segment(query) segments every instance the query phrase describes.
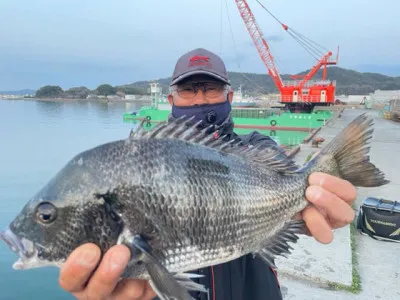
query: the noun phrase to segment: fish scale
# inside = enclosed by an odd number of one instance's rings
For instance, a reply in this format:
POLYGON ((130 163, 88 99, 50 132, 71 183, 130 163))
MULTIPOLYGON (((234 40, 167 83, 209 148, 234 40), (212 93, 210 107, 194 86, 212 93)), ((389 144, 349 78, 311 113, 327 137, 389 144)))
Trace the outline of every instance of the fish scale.
POLYGON ((317 171, 339 176, 357 186, 374 187, 387 184, 384 174, 369 161, 367 144, 372 135, 372 121, 363 114, 353 121, 301 169, 276 146, 266 148, 252 147, 227 140, 212 128, 198 129, 197 124, 180 120, 165 124, 161 123, 148 132, 141 126, 126 139, 103 144, 78 154, 47 183, 24 207, 0 236, 20 257, 14 266, 17 270, 49 265, 60 266, 74 249, 85 243, 93 243, 99 246, 103 253, 116 244, 125 244, 131 251, 131 260, 121 277, 148 279, 152 287, 161 299, 190 300, 189 290, 205 292, 205 288, 191 280, 197 276, 189 271, 225 262, 250 253, 257 255, 268 265, 274 267, 275 256, 290 254, 290 243, 296 243, 299 234, 304 233, 304 222, 293 218, 308 205, 305 196, 309 174, 317 171))
MULTIPOLYGON (((145 172, 148 176, 142 178, 140 190, 148 196, 139 195, 127 204, 126 211, 141 210, 139 203, 143 198, 143 211, 158 228, 162 228, 159 233, 161 237, 166 239, 170 245, 175 245, 174 237, 170 235, 173 231, 182 240, 188 242, 180 248, 173 249, 176 256, 165 255, 169 259, 164 263, 169 270, 189 270, 193 267, 191 259, 196 259, 198 265, 216 264, 237 257, 250 250, 260 246, 270 234, 283 226, 282 210, 291 207, 293 211, 297 210, 296 202, 287 203, 290 199, 282 201, 282 197, 279 192, 269 193, 276 189, 276 182, 270 178, 273 174, 254 166, 250 168, 245 160, 238 160, 233 157, 223 156, 212 151, 208 153, 190 147, 184 148, 178 142, 171 145, 163 140, 140 141, 135 145, 140 153, 147 153, 141 160, 142 164, 148 167, 145 172), (166 151, 179 152, 179 163, 172 159, 159 162, 157 158, 166 151), (213 255, 208 254, 206 258, 200 253, 213 247, 219 248, 213 255), (159 217, 159 211, 168 212, 168 219, 173 221, 168 222, 159 217), (172 190, 167 202, 164 204, 158 199, 172 190), (163 181, 163 185, 156 186, 156 182, 151 179, 155 177, 163 181), (190 193, 199 186, 199 193, 195 194, 190 193), (156 167, 162 163, 164 167, 162 171, 156 167), (146 163, 144 159, 152 159, 152 163, 146 163), (183 263, 180 258, 183 254, 186 258, 183 263), (153 190, 157 190, 158 194, 153 194, 153 190), (230 166, 228 174, 226 166, 230 166), (178 185, 176 184, 178 180, 182 182, 178 185), (190 178, 197 178, 196 182, 190 178), (148 202, 152 200, 153 206, 148 202), (146 186, 150 187, 146 192, 146 186), (207 162, 202 161, 207 158, 207 162)), ((297 193, 298 203, 304 205, 304 175, 296 177, 300 184, 294 184, 294 178, 286 182, 287 186, 281 186, 287 195, 297 193)), ((125 214, 124 222, 130 225, 129 214, 125 214)))

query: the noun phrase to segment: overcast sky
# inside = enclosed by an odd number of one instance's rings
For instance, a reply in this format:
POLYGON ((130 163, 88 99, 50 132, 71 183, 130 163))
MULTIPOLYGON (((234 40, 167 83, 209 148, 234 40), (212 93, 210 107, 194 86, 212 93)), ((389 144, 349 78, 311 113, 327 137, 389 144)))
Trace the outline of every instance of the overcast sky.
MULTIPOLYGON (((185 52, 198 47, 203 47, 222 55, 230 71, 266 73, 266 68, 263 64, 240 16, 234 0, 113 0, 58 1, 50 0, 0 0, 0 90, 12 90, 26 88, 36 89, 47 84, 59 85, 64 88, 83 85, 93 89, 101 83, 123 84, 141 80, 150 80, 170 76, 177 58, 185 52), (233 44, 225 3, 227 3, 235 44, 233 44), (221 15, 223 24, 221 34, 221 15)), ((340 45, 340 67, 383 72, 400 75, 400 24, 398 15, 400 4, 399 0, 370 1, 360 0, 324 2, 317 0, 296 1, 290 0, 261 0, 279 19, 295 30, 336 53, 336 47, 340 45)), ((247 1, 271 47, 281 73, 295 73, 311 67, 316 61, 254 0, 247 1)))

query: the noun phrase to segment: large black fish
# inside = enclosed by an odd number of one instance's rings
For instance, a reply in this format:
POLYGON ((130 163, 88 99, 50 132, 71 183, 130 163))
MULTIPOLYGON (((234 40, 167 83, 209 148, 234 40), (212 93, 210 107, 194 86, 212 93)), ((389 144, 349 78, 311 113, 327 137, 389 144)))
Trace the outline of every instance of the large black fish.
POLYGON ((340 133, 305 166, 297 169, 292 161, 284 157, 277 148, 258 149, 224 141, 212 134, 205 133, 210 129, 197 130, 197 126, 180 120, 167 124, 162 124, 148 132, 140 128, 127 139, 108 143, 78 154, 41 190, 28 203, 0 236, 20 257, 14 265, 15 270, 50 265, 60 265, 77 246, 89 242, 95 243, 104 251, 116 244, 126 244, 132 251, 132 261, 123 276, 148 279, 161 299, 191 299, 188 290, 205 290, 192 281, 190 271, 196 269, 229 261, 249 253, 261 256, 267 263, 272 264, 274 256, 289 253, 289 241, 296 242, 303 229, 303 222, 294 220, 294 216, 308 205, 305 196, 309 174, 317 170, 339 176, 358 186, 375 187, 388 183, 383 173, 369 161, 367 144, 372 136, 372 121, 362 114, 352 122, 340 133))

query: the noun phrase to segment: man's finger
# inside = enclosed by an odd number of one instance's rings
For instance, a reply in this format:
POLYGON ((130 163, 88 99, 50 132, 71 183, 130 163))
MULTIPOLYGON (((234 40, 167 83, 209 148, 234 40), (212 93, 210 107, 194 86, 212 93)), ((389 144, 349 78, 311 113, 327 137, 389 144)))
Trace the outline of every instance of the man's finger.
POLYGON ((137 299, 144 300, 149 300, 153 299, 156 295, 150 286, 148 282, 144 280, 130 279, 126 279, 120 282, 119 282, 116 288, 112 294, 110 299, 116 300, 120 300, 131 299, 133 300, 137 299))
POLYGON ((334 176, 318 172, 314 172, 309 177, 309 185, 316 185, 320 186, 326 190, 337 195, 341 199, 349 203, 351 203, 356 199, 357 191, 355 187, 348 181, 334 176))
POLYGON ((306 191, 306 196, 307 200, 311 202, 316 206, 321 209, 326 213, 329 220, 334 224, 340 227, 344 226, 351 223, 355 217, 355 213, 351 206, 334 194, 318 186, 309 186, 306 191))
POLYGON ((125 269, 130 259, 130 253, 129 249, 125 246, 121 245, 117 245, 108 250, 105 254, 98 268, 92 277, 87 287, 85 292, 88 299, 107 299, 113 291, 116 286, 121 275, 125 269))
POLYGON ((333 238, 333 234, 332 229, 325 219, 315 206, 307 206, 302 212, 302 217, 306 224, 309 231, 314 238, 321 243, 326 244, 332 242, 333 238))
POLYGON ((96 245, 92 244, 86 244, 79 247, 72 252, 65 263, 61 268, 60 272, 59 281, 60 286, 66 291, 72 293, 76 293, 81 291, 84 289, 85 285, 93 271, 96 267, 100 258, 101 254, 100 249, 96 245))

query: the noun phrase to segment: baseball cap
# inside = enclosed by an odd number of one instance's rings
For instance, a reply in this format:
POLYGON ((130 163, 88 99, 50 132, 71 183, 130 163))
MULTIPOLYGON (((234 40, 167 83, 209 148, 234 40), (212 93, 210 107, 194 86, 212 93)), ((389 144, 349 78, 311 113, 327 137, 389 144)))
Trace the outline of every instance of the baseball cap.
POLYGON ((220 57, 214 53, 208 50, 201 48, 197 48, 181 56, 176 63, 172 78, 170 85, 173 85, 186 78, 190 76, 201 74, 211 76, 225 83, 230 85, 226 68, 224 63, 220 57))

